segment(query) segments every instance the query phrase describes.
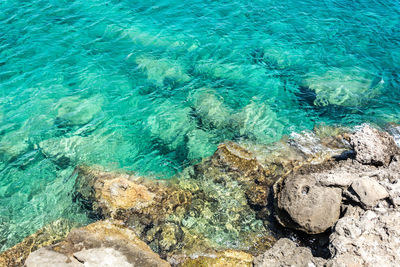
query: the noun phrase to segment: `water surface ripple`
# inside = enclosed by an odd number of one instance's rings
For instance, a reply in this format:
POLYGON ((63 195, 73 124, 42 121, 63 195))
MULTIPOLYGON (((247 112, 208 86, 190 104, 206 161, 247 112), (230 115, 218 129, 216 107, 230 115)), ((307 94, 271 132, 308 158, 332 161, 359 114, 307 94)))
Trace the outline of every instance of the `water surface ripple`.
POLYGON ((36 0, 32 1, 2 0, 0 4, 0 252, 52 220, 62 217, 84 224, 88 219, 79 206, 73 202, 72 189, 74 181, 73 170, 77 164, 99 164, 111 169, 121 168, 160 178, 169 177, 184 167, 212 154, 218 143, 227 140, 247 139, 260 143, 270 143, 293 131, 311 129, 316 123, 354 125, 365 121, 380 124, 399 121, 400 45, 400 2, 396 0, 255 0, 251 1, 163 0, 154 1, 100 0, 36 0))

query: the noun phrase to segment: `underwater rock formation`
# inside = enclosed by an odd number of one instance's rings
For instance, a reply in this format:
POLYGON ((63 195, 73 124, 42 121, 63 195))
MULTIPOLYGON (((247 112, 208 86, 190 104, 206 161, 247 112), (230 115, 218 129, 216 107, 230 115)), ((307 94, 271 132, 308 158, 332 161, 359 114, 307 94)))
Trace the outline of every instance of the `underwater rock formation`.
POLYGON ((70 222, 65 220, 60 219, 60 220, 55 221, 39 230, 35 233, 27 237, 22 241, 13 247, 4 252, 0 254, 0 266, 23 266, 26 259, 30 253, 39 249, 42 247, 51 245, 57 242, 62 241, 74 225, 70 222))
POLYGON ((226 266, 235 267, 249 267, 253 266, 253 255, 240 251, 230 250, 221 251, 203 254, 181 255, 174 255, 167 260, 174 266, 185 267, 195 267, 201 266, 220 267, 226 266))

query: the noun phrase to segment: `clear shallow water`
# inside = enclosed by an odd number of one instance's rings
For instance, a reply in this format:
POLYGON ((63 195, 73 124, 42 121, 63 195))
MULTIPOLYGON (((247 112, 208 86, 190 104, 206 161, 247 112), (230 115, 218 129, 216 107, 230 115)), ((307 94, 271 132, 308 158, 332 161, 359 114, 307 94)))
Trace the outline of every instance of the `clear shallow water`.
POLYGON ((204 1, 97 1, 93 0, 67 1, 14 1, 3 0, 0 4, 0 250, 7 248, 50 221, 63 217, 82 223, 88 220, 82 210, 72 201, 73 169, 77 164, 101 164, 111 169, 120 168, 162 178, 168 177, 199 159, 212 154, 218 143, 226 140, 249 139, 259 143, 270 143, 291 132, 309 129, 319 123, 352 125, 367 121, 379 124, 399 121, 400 109, 400 4, 397 0, 379 1, 305 1, 204 1))

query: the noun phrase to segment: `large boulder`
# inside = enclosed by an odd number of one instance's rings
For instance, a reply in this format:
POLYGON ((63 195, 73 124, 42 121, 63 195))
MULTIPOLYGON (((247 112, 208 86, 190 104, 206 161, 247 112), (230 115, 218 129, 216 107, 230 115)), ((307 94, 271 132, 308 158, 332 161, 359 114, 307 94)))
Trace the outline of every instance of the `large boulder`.
POLYGON ((292 241, 286 238, 283 238, 278 240, 272 248, 268 250, 263 254, 255 258, 254 263, 254 267, 289 267, 293 266, 300 267, 319 266, 323 266, 326 260, 313 256, 310 249, 305 247, 300 247, 292 241))
POLYGON ((353 147, 356 154, 356 160, 363 164, 369 164, 379 166, 388 166, 392 159, 398 152, 399 150, 397 146, 393 137, 386 132, 382 132, 365 124, 362 128, 350 136, 350 142, 353 147))
POLYGON ((332 227, 339 218, 340 214, 340 209, 342 198, 342 189, 333 187, 326 187, 318 185, 315 177, 311 174, 307 175, 295 174, 285 179, 281 186, 280 190, 277 194, 277 219, 284 226, 311 234, 316 234, 321 233, 332 227))
POLYGON ((100 221, 88 226, 71 231, 65 240, 52 246, 42 248, 30 254, 24 264, 28 267, 59 266, 69 266, 73 267, 88 266, 170 266, 167 262, 163 260, 147 246, 144 242, 139 239, 133 231, 107 221, 100 221))

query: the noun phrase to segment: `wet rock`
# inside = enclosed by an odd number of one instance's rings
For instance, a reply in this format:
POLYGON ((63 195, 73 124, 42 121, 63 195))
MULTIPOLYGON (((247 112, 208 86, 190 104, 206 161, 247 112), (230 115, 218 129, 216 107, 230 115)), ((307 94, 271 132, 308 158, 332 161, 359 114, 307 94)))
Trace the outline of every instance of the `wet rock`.
POLYGON ((324 266, 325 260, 321 258, 313 257, 310 248, 301 247, 297 246, 294 242, 286 238, 283 238, 278 240, 272 248, 256 258, 255 257, 254 264, 255 267, 273 267, 296 266, 300 267, 319 266, 324 266))
POLYGON ((330 237, 330 249, 333 256, 327 266, 397 266, 400 261, 400 213, 398 210, 368 211, 363 211, 360 215, 350 216, 346 216, 340 219, 335 226, 334 231, 330 237))
POLYGON ((100 221, 82 228, 76 229, 70 232, 65 240, 52 246, 42 248, 30 254, 25 263, 26 267, 47 266, 171 266, 156 254, 142 241, 137 237, 133 231, 107 221, 100 221))
POLYGON ((363 177, 363 178, 355 180, 351 185, 351 189, 356 195, 358 201, 366 208, 371 208, 375 206, 379 200, 389 197, 389 195, 385 188, 381 185, 375 180, 367 177, 363 177))
POLYGON ((27 237, 21 242, 9 249, 0 254, 0 266, 22 266, 30 253, 42 247, 51 245, 62 240, 68 233, 73 225, 72 223, 66 220, 60 219, 49 224, 44 227, 33 234, 27 237))
POLYGON ((193 255, 174 255, 168 259, 170 263, 174 266, 185 267, 196 267, 201 266, 220 267, 230 266, 235 267, 251 267, 253 260, 253 255, 249 254, 242 251, 232 250, 225 250, 225 251, 191 254, 193 255))
POLYGON ((284 181, 280 190, 277 195, 277 217, 279 222, 283 225, 290 228, 303 231, 310 234, 316 234, 321 233, 333 226, 335 222, 339 219, 342 196, 342 190, 338 188, 318 186, 316 178, 311 175, 300 175, 296 174, 289 177, 284 181))
POLYGON ((264 169, 252 153, 235 143, 231 142, 227 142, 219 146, 217 150, 211 158, 211 164, 220 171, 225 173, 229 173, 229 176, 243 185, 250 205, 267 206, 267 199, 270 187, 274 181, 265 175, 264 169))
POLYGON ((145 225, 152 224, 165 220, 169 215, 174 214, 176 215, 185 211, 185 207, 190 203, 191 195, 190 193, 161 181, 146 179, 128 173, 106 172, 99 169, 81 166, 77 169, 78 175, 76 189, 82 199, 91 202, 93 210, 97 210, 105 217, 109 217, 125 221, 136 220, 145 225))
POLYGON ((380 166, 388 166, 392 159, 394 155, 398 154, 398 148, 392 136, 391 136, 386 132, 382 132, 365 124, 362 128, 350 136, 350 142, 353 147, 356 154, 356 160, 363 164, 368 164, 380 166))

